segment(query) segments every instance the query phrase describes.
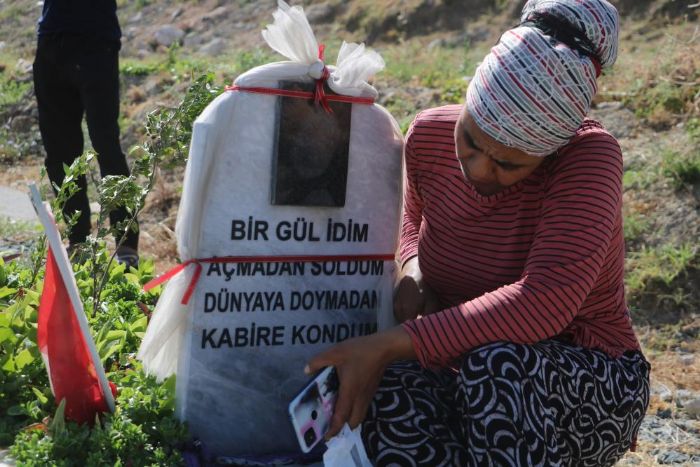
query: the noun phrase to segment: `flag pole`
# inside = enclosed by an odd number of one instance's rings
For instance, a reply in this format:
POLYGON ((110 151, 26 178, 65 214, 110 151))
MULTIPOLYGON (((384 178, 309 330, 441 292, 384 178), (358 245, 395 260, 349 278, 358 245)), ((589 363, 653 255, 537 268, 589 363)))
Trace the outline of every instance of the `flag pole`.
POLYGON ((34 183, 29 184, 31 201, 44 228, 48 242, 65 285, 84 339, 88 347, 95 370, 99 380, 102 392, 110 412, 114 412, 115 402, 100 358, 91 335, 81 299, 66 250, 61 240, 58 230, 48 207, 44 204, 39 191, 34 183))

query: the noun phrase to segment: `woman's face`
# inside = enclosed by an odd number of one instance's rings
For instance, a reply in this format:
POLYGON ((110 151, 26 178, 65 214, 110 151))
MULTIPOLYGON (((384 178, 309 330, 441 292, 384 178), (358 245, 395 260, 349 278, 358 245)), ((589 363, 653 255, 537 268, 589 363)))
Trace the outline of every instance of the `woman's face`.
POLYGON ((544 158, 530 155, 520 150, 503 145, 482 131, 464 106, 455 130, 455 138, 457 155, 463 174, 481 195, 492 195, 526 178, 543 162, 544 158))

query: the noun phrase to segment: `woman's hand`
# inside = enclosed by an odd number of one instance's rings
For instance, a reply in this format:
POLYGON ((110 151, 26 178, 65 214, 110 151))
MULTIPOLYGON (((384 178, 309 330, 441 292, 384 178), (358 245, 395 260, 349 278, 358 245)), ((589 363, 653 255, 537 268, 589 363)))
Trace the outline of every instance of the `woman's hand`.
POLYGON ((339 390, 330 427, 325 439, 333 437, 340 431, 346 422, 353 428, 363 421, 386 367, 394 360, 416 358, 410 338, 401 325, 384 332, 347 340, 312 358, 305 369, 306 374, 311 374, 327 366, 334 366, 339 379, 339 390))
POLYGON ((418 261, 418 257, 415 257, 406 262, 402 270, 402 276, 394 291, 394 316, 399 323, 412 319, 416 319, 419 315, 425 315, 433 313, 440 310, 439 302, 436 295, 428 285, 424 283, 418 261))

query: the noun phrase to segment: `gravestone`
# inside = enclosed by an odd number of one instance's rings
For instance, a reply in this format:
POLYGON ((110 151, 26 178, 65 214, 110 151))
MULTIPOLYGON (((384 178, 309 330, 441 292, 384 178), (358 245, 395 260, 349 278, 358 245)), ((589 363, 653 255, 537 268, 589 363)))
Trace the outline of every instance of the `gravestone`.
POLYGON ((302 9, 279 0, 274 22, 262 32, 267 44, 289 60, 256 67, 238 77, 232 87, 212 101, 195 121, 175 232, 182 265, 145 285, 146 290, 169 280, 161 294, 138 353, 146 371, 161 379, 177 373, 176 413, 212 455, 239 458, 295 457, 300 451, 288 414, 288 404, 308 380, 302 369, 312 356, 347 338, 365 335, 393 324, 392 294, 396 273, 395 255, 400 215, 403 137, 393 117, 374 102, 379 94, 367 81, 385 66, 380 56, 362 45, 342 43, 335 67, 326 67, 323 60, 324 47, 317 42, 302 9))
MULTIPOLYGON (((189 256, 202 259, 236 256, 224 262, 203 262, 201 275, 188 305, 189 318, 179 361, 177 385, 177 412, 187 422, 192 435, 201 439, 216 455, 256 455, 297 452, 299 448, 288 418, 287 405, 308 379, 302 372, 308 358, 344 339, 376 332, 378 316, 390 316, 396 268, 393 258, 397 243, 400 207, 402 138, 392 117, 377 105, 330 103, 332 114, 304 99, 229 90, 214 101, 195 122, 190 160, 186 174, 183 203, 188 205, 178 220, 178 229, 189 237, 189 256)), ((270 88, 304 86, 314 83, 303 78, 261 82, 243 77, 238 82, 270 88)))

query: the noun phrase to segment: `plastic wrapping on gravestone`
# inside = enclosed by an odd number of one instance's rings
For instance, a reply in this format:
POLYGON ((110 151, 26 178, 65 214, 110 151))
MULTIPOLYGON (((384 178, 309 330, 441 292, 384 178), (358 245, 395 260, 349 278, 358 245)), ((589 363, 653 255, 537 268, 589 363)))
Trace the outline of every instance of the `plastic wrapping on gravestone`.
POLYGON ((286 413, 286 405, 306 379, 301 370, 306 359, 332 344, 291 335, 307 322, 320 323, 327 319, 330 327, 359 315, 391 320, 391 296, 396 267, 392 259, 383 263, 376 277, 354 278, 332 276, 314 278, 318 290, 340 290, 357 280, 357 287, 374 291, 376 306, 369 312, 303 311, 214 311, 207 301, 215 293, 222 300, 237 291, 283 291, 285 306, 299 281, 313 278, 227 276, 221 270, 232 271, 236 265, 209 263, 205 259, 228 257, 351 257, 393 256, 397 243, 400 210, 402 135, 393 117, 378 104, 352 103, 346 193, 344 207, 323 207, 274 205, 270 203, 271 175, 273 171, 280 95, 246 92, 245 88, 279 89, 282 81, 312 85, 322 78, 335 94, 374 101, 378 92, 366 81, 385 66, 380 56, 361 45, 343 43, 335 67, 326 66, 319 58, 319 46, 301 8, 291 8, 280 0, 274 23, 262 34, 269 45, 290 60, 257 67, 236 78, 235 88, 220 95, 203 111, 194 124, 181 201, 176 224, 177 249, 185 266, 166 283, 138 354, 148 372, 162 378, 177 373, 177 413, 187 422, 193 435, 205 441, 215 455, 260 455, 292 452, 298 449, 286 413), (274 226, 300 220, 321 230, 340 223, 365 225, 363 241, 319 241, 283 241, 274 237, 274 226), (248 325, 252 343, 256 326, 269 326, 277 320, 286 323, 283 346, 253 346, 238 348, 231 344, 236 323, 248 325), (232 241, 232 220, 265 222, 269 227, 267 239, 232 241), (225 338, 221 333, 224 326, 230 327, 231 335, 225 338), (284 347, 296 339, 297 347, 284 347), (191 291, 191 300, 182 300, 191 291))

